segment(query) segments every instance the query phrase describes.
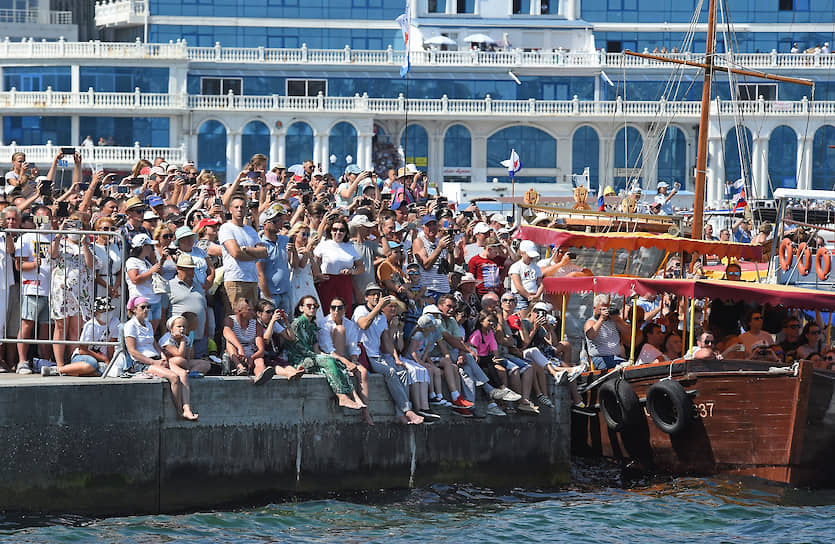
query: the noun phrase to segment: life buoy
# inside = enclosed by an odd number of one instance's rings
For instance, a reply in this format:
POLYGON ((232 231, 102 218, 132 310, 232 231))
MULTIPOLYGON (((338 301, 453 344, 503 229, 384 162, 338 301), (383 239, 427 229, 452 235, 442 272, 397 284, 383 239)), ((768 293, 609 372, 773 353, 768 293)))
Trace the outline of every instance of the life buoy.
POLYGON ((646 396, 646 404, 647 410, 654 424, 663 432, 672 435, 682 432, 689 424, 692 407, 692 401, 678 381, 666 379, 653 384, 648 390, 646 396))
POLYGON ((811 252, 806 243, 802 243, 798 245, 797 254, 797 261, 798 259, 797 268, 799 273, 803 276, 808 275, 812 265, 811 252))
POLYGON ((598 399, 601 415, 608 428, 616 432, 623 430, 626 426, 634 425, 640 422, 643 416, 639 400, 633 388, 624 379, 608 380, 601 387, 598 394, 598 399))
POLYGON ((779 262, 781 267, 783 271, 788 271, 791 266, 792 262, 793 252, 791 240, 787 238, 784 238, 780 245, 779 252, 779 262))
POLYGON ((829 251, 824 247, 819 247, 815 255, 815 270, 819 280, 824 281, 827 279, 831 270, 831 256, 829 251))

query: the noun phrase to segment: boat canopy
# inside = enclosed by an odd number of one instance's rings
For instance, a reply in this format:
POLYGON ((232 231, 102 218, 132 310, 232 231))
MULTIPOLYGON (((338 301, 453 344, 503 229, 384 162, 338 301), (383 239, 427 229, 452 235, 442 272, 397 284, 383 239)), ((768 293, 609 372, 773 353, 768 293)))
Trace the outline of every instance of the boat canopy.
POLYGON ((587 247, 605 251, 614 249, 633 250, 645 247, 653 247, 673 253, 685 252, 741 258, 751 261, 763 261, 763 250, 761 245, 717 241, 695 240, 670 235, 638 232, 628 233, 615 232, 603 233, 587 233, 531 226, 521 226, 514 234, 515 238, 530 240, 539 245, 547 245, 581 247, 587 247))
POLYGON ((807 289, 782 285, 720 280, 686 279, 664 279, 600 276, 586 276, 588 277, 547 278, 543 280, 545 291, 552 294, 595 292, 630 297, 634 295, 643 296, 658 293, 668 293, 691 298, 717 298, 784 306, 791 308, 827 310, 831 311, 835 310, 835 292, 807 289))

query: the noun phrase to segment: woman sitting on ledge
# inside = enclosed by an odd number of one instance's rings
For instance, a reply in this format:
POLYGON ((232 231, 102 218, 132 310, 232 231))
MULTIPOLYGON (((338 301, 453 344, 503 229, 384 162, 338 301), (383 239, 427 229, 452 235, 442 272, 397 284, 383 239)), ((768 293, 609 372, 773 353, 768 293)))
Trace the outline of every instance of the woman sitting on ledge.
POLYGON ((145 372, 169 381, 174 402, 179 413, 184 419, 194 421, 198 419, 198 415, 192 412, 190 405, 190 392, 177 373, 170 369, 167 355, 162 351, 154 337, 153 327, 149 318, 151 304, 143 297, 134 297, 129 300, 127 308, 133 316, 124 326, 124 337, 128 353, 133 362, 132 368, 134 372, 145 372))
POLYGON ((319 305, 314 296, 306 295, 299 302, 295 312, 296 317, 290 327, 295 336, 295 341, 286 343, 285 352, 291 365, 308 373, 316 373, 323 374, 327 379, 329 385, 336 395, 339 406, 359 410, 367 407, 360 399, 354 389, 350 376, 344 363, 322 353, 319 347, 317 337, 319 328, 315 321, 319 305))

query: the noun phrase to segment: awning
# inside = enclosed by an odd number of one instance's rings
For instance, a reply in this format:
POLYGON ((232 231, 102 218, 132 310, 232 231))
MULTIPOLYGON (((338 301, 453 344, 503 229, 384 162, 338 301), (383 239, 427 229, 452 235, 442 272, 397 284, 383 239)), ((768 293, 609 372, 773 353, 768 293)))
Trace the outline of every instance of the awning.
POLYGON ((552 294, 565 293, 602 293, 630 297, 634 295, 644 296, 656 293, 668 293, 691 298, 717 298, 784 306, 789 308, 814 309, 831 311, 835 310, 835 293, 829 291, 806 289, 791 286, 720 280, 670 279, 656 279, 602 276, 558 278, 549 277, 544 279, 545 291, 552 294))
POLYGON ((763 251, 761 245, 713 241, 695 240, 663 234, 645 233, 622 233, 618 232, 602 233, 588 233, 530 226, 521 226, 514 234, 515 238, 530 240, 541 246, 549 245, 593 248, 604 251, 615 249, 634 250, 643 247, 653 247, 673 253, 688 252, 697 252, 703 255, 718 255, 756 261, 763 261, 763 251))

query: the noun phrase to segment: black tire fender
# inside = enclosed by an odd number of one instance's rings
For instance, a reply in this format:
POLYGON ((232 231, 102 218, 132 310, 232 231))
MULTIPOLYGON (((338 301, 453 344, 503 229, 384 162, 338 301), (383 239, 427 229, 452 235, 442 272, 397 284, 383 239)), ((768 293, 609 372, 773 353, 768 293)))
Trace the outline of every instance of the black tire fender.
POLYGON ((692 407, 692 401, 679 382, 672 380, 663 380, 651 385, 646 394, 646 407, 653 422, 663 432, 672 435, 679 433, 685 430, 689 424, 692 407))
POLYGON ((606 381, 600 388, 598 394, 598 400, 601 416, 609 429, 616 432, 621 431, 627 426, 639 423, 643 417, 639 399, 633 389, 626 380, 620 379, 606 381))

